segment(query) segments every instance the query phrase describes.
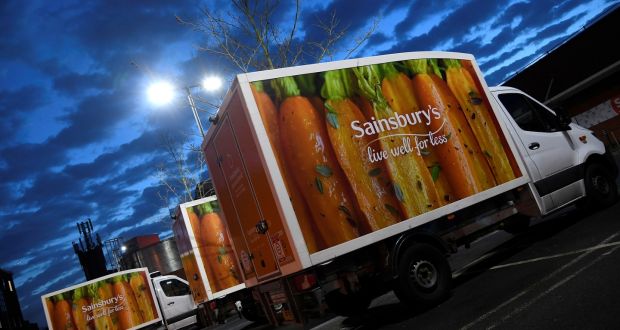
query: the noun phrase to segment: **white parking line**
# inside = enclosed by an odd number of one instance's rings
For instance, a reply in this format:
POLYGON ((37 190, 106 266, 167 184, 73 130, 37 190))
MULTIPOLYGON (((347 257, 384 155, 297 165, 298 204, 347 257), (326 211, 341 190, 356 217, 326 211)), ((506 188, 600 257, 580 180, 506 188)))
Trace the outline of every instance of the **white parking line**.
MULTIPOLYGON (((516 308, 508 314, 502 318, 502 322, 506 321, 529 307, 556 289, 575 277, 582 272, 597 263, 605 257, 611 253, 607 253, 599 256, 589 263, 583 267, 577 270, 571 274, 567 276, 540 294, 527 302, 516 308)), ((608 252, 614 252, 620 248, 620 246, 617 246, 608 252)), ((493 329, 500 324, 494 324, 486 329, 493 329)))
MULTIPOLYGON (((578 262, 590 254, 597 249, 589 249, 578 256, 568 263, 558 269, 541 280, 532 285, 490 311, 482 315, 475 320, 462 327, 461 330, 465 330, 471 328, 520 298, 534 289, 534 288, 542 283, 549 281, 554 277, 560 273, 578 262)), ((573 278, 582 271, 593 265, 604 257, 603 254, 585 266, 567 276, 536 297, 516 308, 502 319, 502 322, 510 318, 529 306, 533 303, 546 295, 569 280, 573 278)), ((617 232, 600 242, 597 246, 603 245, 612 240, 620 234, 620 232, 617 232)), ((614 249, 614 251, 620 247, 619 245, 614 249)), ((492 328, 498 325, 492 325, 491 328, 492 328)))
POLYGON ((516 262, 499 265, 488 268, 492 270, 498 269, 520 265, 534 262, 552 259, 571 255, 578 254, 604 248, 620 245, 620 242, 612 242, 614 243, 600 244, 592 247, 579 250, 572 251, 564 253, 558 254, 542 257, 525 260, 516 262))

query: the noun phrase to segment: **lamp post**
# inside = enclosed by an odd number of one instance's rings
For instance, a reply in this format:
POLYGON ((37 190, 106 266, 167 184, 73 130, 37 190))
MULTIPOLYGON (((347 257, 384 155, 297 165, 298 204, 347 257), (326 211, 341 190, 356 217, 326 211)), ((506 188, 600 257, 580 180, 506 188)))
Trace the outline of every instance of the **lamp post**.
POLYGON ((177 88, 171 84, 165 81, 159 81, 152 84, 147 91, 148 96, 152 103, 164 105, 171 102, 175 95, 175 90, 183 89, 186 95, 188 102, 201 137, 204 137, 204 130, 198 113, 198 109, 191 91, 194 88, 202 86, 206 91, 214 91, 220 88, 222 84, 222 82, 220 78, 216 76, 209 76, 203 80, 202 85, 192 85, 181 88, 177 88))
POLYGON ((190 87, 186 87, 185 89, 187 96, 188 102, 190 106, 192 112, 197 126, 201 137, 204 137, 204 131, 197 110, 197 106, 196 108, 195 102, 191 93, 190 87))

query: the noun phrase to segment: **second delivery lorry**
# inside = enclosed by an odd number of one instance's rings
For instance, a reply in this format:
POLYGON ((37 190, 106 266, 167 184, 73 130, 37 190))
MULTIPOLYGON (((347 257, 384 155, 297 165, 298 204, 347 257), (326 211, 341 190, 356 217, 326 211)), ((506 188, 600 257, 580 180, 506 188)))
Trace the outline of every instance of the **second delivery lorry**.
POLYGON ((174 330, 193 326, 197 324, 197 309, 191 297, 188 283, 179 277, 172 275, 149 274, 148 268, 138 268, 117 272, 41 296, 48 328, 52 330, 81 329, 109 330, 148 329, 165 329, 174 330))
POLYGON ((530 216, 544 215, 573 203, 592 211, 615 202, 617 168, 595 135, 517 89, 505 87, 488 88, 472 55, 458 53, 424 52, 387 55, 244 74, 238 75, 206 135, 202 146, 219 202, 223 226, 230 236, 230 254, 233 274, 220 274, 221 279, 231 275, 249 294, 243 306, 260 306, 271 323, 304 322, 327 306, 333 311, 345 315, 364 311, 373 297, 393 289, 401 302, 426 305, 438 304, 449 293, 452 276, 447 256, 484 234, 501 227, 512 231, 527 226, 530 216))

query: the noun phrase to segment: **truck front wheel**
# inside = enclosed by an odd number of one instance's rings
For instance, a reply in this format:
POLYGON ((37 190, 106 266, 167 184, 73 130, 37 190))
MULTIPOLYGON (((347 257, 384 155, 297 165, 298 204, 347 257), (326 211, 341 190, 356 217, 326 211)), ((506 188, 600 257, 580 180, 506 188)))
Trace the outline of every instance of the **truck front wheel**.
POLYGON ((608 207, 616 202, 618 195, 616 182, 610 173, 603 165, 596 163, 587 166, 584 179, 586 195, 577 205, 580 209, 591 211, 590 208, 595 207, 608 207))
POLYGON ((418 306, 429 307, 437 304, 444 300, 448 295, 450 290, 452 277, 450 267, 445 257, 438 249, 431 245, 422 243, 415 243, 407 248, 403 253, 398 266, 398 278, 395 283, 394 288, 394 292, 401 302, 418 306))

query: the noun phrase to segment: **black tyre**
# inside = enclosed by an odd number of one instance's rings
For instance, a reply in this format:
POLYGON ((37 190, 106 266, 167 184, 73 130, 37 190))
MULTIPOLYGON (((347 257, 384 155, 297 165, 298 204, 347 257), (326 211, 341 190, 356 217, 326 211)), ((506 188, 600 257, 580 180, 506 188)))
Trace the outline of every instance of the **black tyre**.
POLYGON ((421 243, 417 243, 408 247, 403 253, 399 261, 398 270, 398 278, 395 283, 394 288, 394 292, 401 302, 423 307, 428 307, 436 305, 448 297, 451 286, 452 275, 449 264, 443 254, 438 249, 431 245, 421 243))
POLYGON ((616 202, 618 195, 617 186, 615 180, 608 170, 603 165, 596 163, 587 166, 585 174, 584 181, 586 192, 586 196, 576 205, 584 211, 592 211, 593 208, 602 208, 611 206, 616 202))
POLYGON ((346 295, 337 290, 325 294, 325 301, 330 311, 338 315, 350 317, 362 314, 367 310, 372 300, 369 295, 362 291, 346 294, 346 295))

